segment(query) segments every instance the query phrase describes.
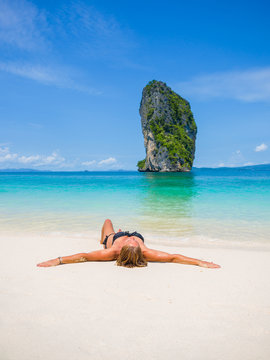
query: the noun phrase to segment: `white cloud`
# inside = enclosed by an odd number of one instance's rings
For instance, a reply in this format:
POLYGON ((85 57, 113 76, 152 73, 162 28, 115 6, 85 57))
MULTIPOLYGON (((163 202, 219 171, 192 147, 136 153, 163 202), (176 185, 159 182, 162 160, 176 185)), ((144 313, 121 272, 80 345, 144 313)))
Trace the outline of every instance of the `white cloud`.
POLYGON ((246 161, 246 160, 243 154, 242 154, 241 150, 237 150, 233 152, 232 153, 228 159, 227 161, 223 161, 219 163, 216 167, 236 167, 243 166, 246 161))
POLYGON ((43 56, 46 53, 55 57, 59 58, 59 51, 54 44, 58 42, 65 43, 65 47, 78 57, 80 56, 94 58, 101 58, 119 63, 120 61, 122 66, 133 67, 137 66, 129 56, 130 49, 138 46, 133 39, 134 35, 128 28, 124 28, 112 15, 101 13, 94 7, 79 1, 72 1, 59 7, 57 13, 52 14, 48 10, 44 11, 39 7, 26 0, 0 0, 0 42, 14 48, 32 53, 36 56, 36 51, 42 51, 43 56))
POLYGON ((31 164, 33 166, 37 167, 47 165, 56 165, 63 164, 65 160, 65 158, 61 156, 56 152, 54 152, 50 155, 38 155, 40 154, 27 156, 25 155, 19 155, 16 153, 12 153, 8 147, 0 147, 0 162, 9 164, 10 163, 20 165, 22 164, 27 165, 31 164))
POLYGON ((50 165, 57 165, 62 164, 65 160, 65 158, 61 156, 56 152, 53 152, 51 155, 47 156, 41 156, 39 160, 41 161, 35 165, 37 166, 50 165))
POLYGON ((43 33, 47 31, 48 26, 45 14, 30 2, 22 0, 0 0, 0 41, 11 46, 16 47, 22 50, 32 51, 34 50, 44 48, 47 41, 44 36, 43 33))
POLYGON ((1 156, 0 157, 0 161, 1 163, 6 162, 10 162, 16 160, 18 156, 17 154, 11 154, 7 153, 9 154, 5 154, 1 156))
POLYGON ((133 33, 128 29, 123 27, 113 16, 99 12, 93 7, 78 1, 72 1, 67 4, 63 3, 54 14, 26 0, 0 0, 0 39, 1 53, 11 55, 15 61, 6 57, 0 63, 0 70, 5 72, 36 81, 42 84, 65 88, 93 95, 102 95, 101 91, 87 84, 89 80, 88 74, 73 66, 65 66, 68 62, 68 56, 59 64, 59 60, 63 56, 59 53, 58 44, 64 45, 66 52, 70 52, 78 58, 89 59, 101 58, 115 64, 127 67, 139 67, 130 56, 130 49, 137 46, 133 40, 133 33))
MULTIPOLYGON (((2 53, 7 53, 12 54, 16 61, 4 60, 0 61, 0 70, 15 75, 33 80, 46 85, 53 85, 61 88, 65 88, 94 95, 101 95, 100 91, 90 86, 82 84, 75 79, 75 77, 86 77, 73 67, 68 67, 63 64, 55 65, 54 59, 59 59, 58 49, 54 48, 54 44, 49 37, 58 33, 63 35, 65 24, 61 24, 61 19, 54 18, 52 14, 46 13, 33 4, 25 0, 0 0, 0 46, 2 46, 2 53), (30 52, 32 59, 40 59, 33 61, 25 61, 26 55, 28 59, 30 52), (46 18, 50 15, 50 25, 46 18), (7 49, 12 51, 7 52, 7 49)), ((68 42, 65 38, 66 44, 70 44, 70 38, 68 42)), ((73 26, 78 26, 75 22, 73 26)), ((77 38, 75 44, 79 42, 77 38)))
POLYGON ((28 122, 28 125, 33 128, 38 129, 39 129, 43 128, 43 124, 38 123, 34 122, 28 122))
POLYGON ((40 160, 40 155, 32 155, 30 156, 21 156, 18 158, 17 159, 18 162, 23 164, 27 164, 35 162, 38 160, 40 160))
POLYGON ((89 167, 93 167, 97 169, 104 170, 111 169, 117 169, 121 166, 118 162, 115 157, 110 157, 106 159, 98 161, 96 160, 92 160, 81 162, 77 161, 79 160, 71 161, 67 160, 56 151, 53 151, 50 155, 38 154, 21 154, 13 152, 6 146, 0 146, 0 159, 1 167, 8 167, 12 166, 21 167, 42 168, 48 169, 53 168, 59 169, 66 168, 74 168, 81 169, 81 166, 89 167))
POLYGON ((259 68, 240 71, 231 71, 208 74, 195 77, 188 81, 177 83, 177 90, 186 95, 193 95, 202 98, 227 98, 234 99, 246 102, 254 102, 259 101, 266 102, 270 102, 270 67, 263 68, 259 68))
POLYGON ((0 163, 9 162, 11 162, 17 159, 18 158, 18 154, 14 153, 10 153, 10 151, 8 147, 0 147, 0 163))
POLYGON ((87 93, 91 95, 99 95, 102 93, 95 89, 88 86, 81 85, 77 83, 69 77, 68 73, 72 72, 71 69, 64 68, 60 69, 55 68, 51 68, 48 66, 44 66, 32 64, 24 63, 16 62, 18 63, 11 62, 5 63, 0 61, 0 70, 16 75, 36 81, 45 85, 53 85, 62 88, 72 89, 81 92, 87 93))
POLYGON ((7 147, 0 147, 0 155, 9 153, 9 148, 7 147))
POLYGON ((260 145, 256 146, 254 150, 255 152, 259 152, 267 150, 268 147, 269 146, 263 143, 260 145))
POLYGON ((119 165, 117 161, 114 157, 109 157, 109 158, 102 160, 99 161, 95 160, 85 161, 80 164, 83 166, 88 167, 92 167, 100 169, 100 168, 105 169, 114 169, 119 167, 119 165))
POLYGON ((112 157, 109 157, 109 158, 99 161, 98 165, 109 165, 114 164, 118 161, 114 158, 112 157))
MULTIPOLYGON (((108 61, 115 60, 119 63, 129 66, 129 61, 127 61, 127 56, 130 49, 136 46, 135 42, 132 39, 133 35, 131 31, 125 27, 125 30, 114 17, 108 14, 104 14, 100 12, 93 7, 78 1, 74 1, 70 4, 64 6, 61 13, 61 19, 57 19, 62 26, 62 31, 66 32, 66 33, 72 41, 72 45, 73 51, 76 51, 84 56, 98 58, 104 58, 108 61)), ((136 65, 132 61, 132 66, 136 65)))
POLYGON ((93 161, 86 161, 81 163, 81 165, 86 166, 91 166, 95 164, 96 164, 96 160, 91 160, 93 161))
POLYGON ((37 65, 30 64, 14 63, 6 63, 0 62, 0 70, 3 71, 17 75, 37 81, 44 84, 59 84, 61 83, 60 78, 57 74, 52 71, 51 69, 37 65))

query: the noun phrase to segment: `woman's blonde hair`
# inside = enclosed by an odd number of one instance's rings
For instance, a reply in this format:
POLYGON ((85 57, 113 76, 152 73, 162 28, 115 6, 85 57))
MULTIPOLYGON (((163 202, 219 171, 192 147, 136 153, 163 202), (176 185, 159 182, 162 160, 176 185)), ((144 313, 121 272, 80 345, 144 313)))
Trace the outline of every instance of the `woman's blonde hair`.
POLYGON ((119 255, 116 262, 117 265, 131 268, 134 267, 142 267, 147 266, 147 262, 144 257, 141 249, 140 246, 135 247, 126 245, 124 246, 123 246, 119 255))

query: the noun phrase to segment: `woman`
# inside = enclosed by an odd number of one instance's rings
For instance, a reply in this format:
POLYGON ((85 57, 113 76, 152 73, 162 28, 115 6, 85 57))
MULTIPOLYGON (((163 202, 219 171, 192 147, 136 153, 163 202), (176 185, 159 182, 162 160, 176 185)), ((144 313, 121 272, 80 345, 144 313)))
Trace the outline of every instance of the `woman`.
POLYGON ((220 266, 212 262, 208 262, 188 257, 178 254, 172 254, 147 248, 144 243, 144 239, 142 235, 136 232, 132 233, 126 232, 122 232, 120 228, 117 233, 115 233, 111 220, 107 219, 103 224, 100 243, 104 245, 104 250, 99 250, 88 253, 81 253, 69 256, 61 257, 37 264, 40 267, 47 267, 65 264, 89 261, 109 261, 116 260, 117 266, 134 267, 142 267, 147 266, 147 261, 158 262, 170 262, 184 264, 195 265, 208 268, 220 268, 220 266))

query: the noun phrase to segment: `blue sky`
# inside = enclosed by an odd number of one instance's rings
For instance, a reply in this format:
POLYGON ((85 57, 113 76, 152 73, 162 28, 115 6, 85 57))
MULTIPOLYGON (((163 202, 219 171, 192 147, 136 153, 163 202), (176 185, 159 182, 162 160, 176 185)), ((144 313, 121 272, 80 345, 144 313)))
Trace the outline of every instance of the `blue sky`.
POLYGON ((29 168, 59 170, 97 170, 126 169, 135 170, 137 161, 145 158, 145 153, 138 110, 143 87, 152 79, 164 81, 175 91, 190 101, 198 129, 195 166, 237 166, 270 162, 270 73, 269 18, 270 6, 267 1, 136 1, 45 1, 0 0, 0 89, 1 93, 0 110, 0 168, 29 168))

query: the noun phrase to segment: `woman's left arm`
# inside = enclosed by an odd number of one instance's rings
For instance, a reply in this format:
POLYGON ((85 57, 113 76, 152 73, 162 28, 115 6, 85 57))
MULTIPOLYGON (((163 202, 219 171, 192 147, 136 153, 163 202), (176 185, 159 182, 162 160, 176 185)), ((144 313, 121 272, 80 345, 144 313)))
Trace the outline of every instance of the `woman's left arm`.
POLYGON ((170 254, 165 252, 149 249, 148 249, 143 252, 143 254, 147 261, 160 262, 170 262, 183 264, 194 265, 207 268, 220 268, 220 265, 214 264, 213 262, 209 262, 193 258, 188 257, 178 254, 170 254))
POLYGON ((37 264, 38 267, 43 267, 58 266, 56 265, 75 263, 90 261, 110 261, 115 259, 116 258, 115 253, 115 251, 110 249, 106 249, 104 250, 99 250, 88 253, 80 253, 68 256, 61 257, 54 259, 53 259, 37 264))

